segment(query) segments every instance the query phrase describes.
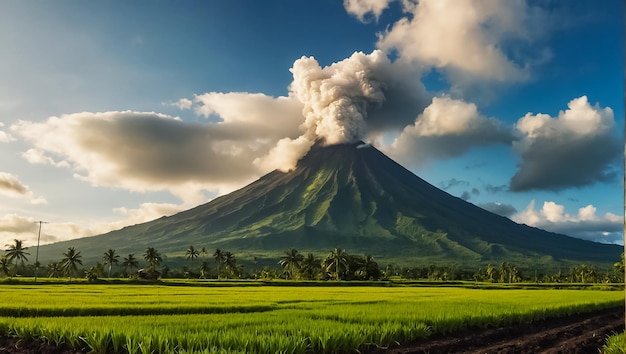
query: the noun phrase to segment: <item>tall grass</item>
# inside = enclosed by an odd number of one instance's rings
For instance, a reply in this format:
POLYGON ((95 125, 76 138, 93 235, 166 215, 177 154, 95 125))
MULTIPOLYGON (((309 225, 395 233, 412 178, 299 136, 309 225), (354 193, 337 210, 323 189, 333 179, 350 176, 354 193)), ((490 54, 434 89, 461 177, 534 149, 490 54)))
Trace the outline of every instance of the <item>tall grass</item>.
POLYGON ((601 353, 606 354, 626 354, 626 339, 625 333, 620 333, 608 337, 604 345, 601 350, 601 353))
POLYGON ((415 340, 433 333, 448 333, 471 327, 480 328, 532 322, 543 318, 623 305, 623 293, 607 291, 547 290, 483 290, 456 288, 372 287, 193 287, 88 285, 0 286, 0 332, 26 338, 39 338, 54 344, 64 343, 73 348, 88 348, 95 353, 123 352, 127 353, 262 353, 349 352, 367 346, 386 346, 415 340))

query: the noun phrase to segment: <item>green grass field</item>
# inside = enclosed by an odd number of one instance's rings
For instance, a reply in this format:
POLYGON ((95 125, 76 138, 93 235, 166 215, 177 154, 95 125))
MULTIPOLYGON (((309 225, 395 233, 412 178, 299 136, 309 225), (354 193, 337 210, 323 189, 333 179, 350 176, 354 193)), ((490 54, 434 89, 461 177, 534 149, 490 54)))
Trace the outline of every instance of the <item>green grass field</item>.
POLYGON ((75 348, 90 348, 93 352, 150 353, 220 353, 243 352, 261 353, 350 352, 367 345, 387 346, 419 339, 434 333, 448 333, 472 327, 479 328, 529 322, 549 317, 602 308, 623 306, 624 292, 592 290, 571 290, 473 289, 457 287, 307 286, 182 286, 115 284, 1 284, 0 291, 0 332, 26 338, 38 338, 53 343, 63 343, 75 348))

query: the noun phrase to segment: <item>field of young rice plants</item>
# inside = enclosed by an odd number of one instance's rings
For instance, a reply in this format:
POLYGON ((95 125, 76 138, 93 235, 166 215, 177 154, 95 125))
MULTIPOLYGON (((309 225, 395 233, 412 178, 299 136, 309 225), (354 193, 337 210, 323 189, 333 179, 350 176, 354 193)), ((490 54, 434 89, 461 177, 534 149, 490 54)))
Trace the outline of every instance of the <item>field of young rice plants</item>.
POLYGON ((623 305, 624 293, 619 291, 573 290, 470 289, 466 288, 342 286, 195 286, 76 284, 50 284, 30 285, 2 284, 0 290, 0 333, 25 338, 37 338, 55 344, 64 344, 76 349, 88 349, 95 353, 298 353, 313 352, 318 353, 352 352, 365 346, 386 346, 426 337, 433 333, 448 333, 468 328, 483 328, 535 321, 548 317, 623 305))

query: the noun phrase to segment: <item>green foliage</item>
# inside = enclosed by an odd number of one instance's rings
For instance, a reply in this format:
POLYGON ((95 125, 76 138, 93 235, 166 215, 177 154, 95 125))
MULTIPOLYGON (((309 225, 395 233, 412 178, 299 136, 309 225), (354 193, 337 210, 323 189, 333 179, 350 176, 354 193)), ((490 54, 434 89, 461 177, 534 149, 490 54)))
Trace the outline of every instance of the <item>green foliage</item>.
POLYGON ((13 276, 17 275, 18 263, 20 261, 23 267, 24 261, 28 261, 27 255, 30 253, 26 252, 27 248, 23 246, 23 241, 21 240, 15 239, 13 244, 7 244, 7 249, 5 252, 5 256, 10 264, 15 259, 15 266, 13 276))
POLYGON ((107 277, 110 278, 111 276, 111 270, 113 265, 119 263, 119 256, 120 255, 116 254, 116 251, 112 249, 108 249, 104 254, 102 259, 105 265, 108 265, 108 270, 107 277))
POLYGON ((80 252, 77 252, 74 247, 69 247, 67 252, 63 253, 63 258, 61 261, 61 267, 63 271, 64 275, 68 276, 70 281, 71 281, 72 276, 76 273, 77 269, 77 265, 82 265, 82 262, 80 252))
POLYGON ((604 354, 626 354, 626 333, 620 333, 608 337, 605 342, 602 348, 601 352, 604 354))

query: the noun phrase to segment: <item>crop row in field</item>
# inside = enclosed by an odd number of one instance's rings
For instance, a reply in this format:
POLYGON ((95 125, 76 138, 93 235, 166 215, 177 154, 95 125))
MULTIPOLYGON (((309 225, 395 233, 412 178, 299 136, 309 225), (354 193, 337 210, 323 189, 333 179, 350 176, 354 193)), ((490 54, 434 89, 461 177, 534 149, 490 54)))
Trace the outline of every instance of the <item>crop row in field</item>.
POLYGON ((482 290, 455 288, 319 287, 189 287, 84 285, 8 286, 0 286, 0 312, 5 316, 18 307, 21 317, 0 317, 0 329, 20 336, 42 338, 57 343, 64 342, 75 348, 86 345, 96 352, 160 353, 179 352, 287 352, 291 353, 351 351, 366 345, 386 345, 405 342, 424 337, 431 333, 447 333, 471 327, 479 328, 529 322, 548 317, 623 305, 623 293, 606 291, 544 290, 482 290), (72 309, 82 315, 67 317, 67 294, 72 294, 72 309), (181 314, 176 314, 176 308, 181 308, 181 314))

